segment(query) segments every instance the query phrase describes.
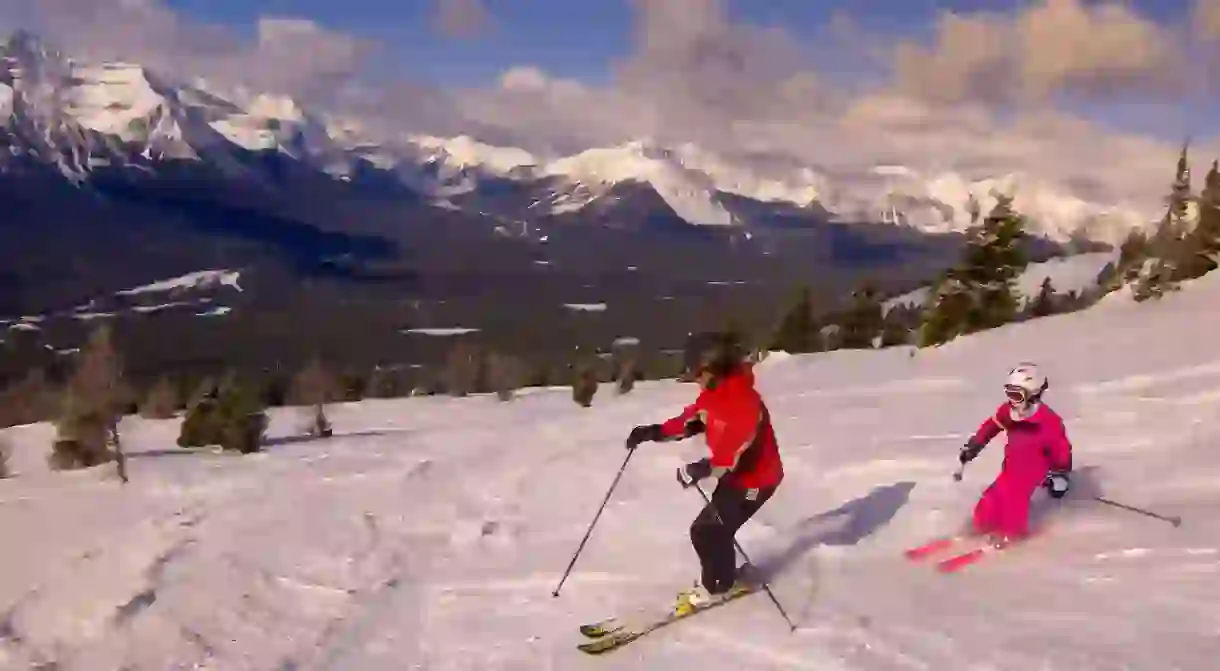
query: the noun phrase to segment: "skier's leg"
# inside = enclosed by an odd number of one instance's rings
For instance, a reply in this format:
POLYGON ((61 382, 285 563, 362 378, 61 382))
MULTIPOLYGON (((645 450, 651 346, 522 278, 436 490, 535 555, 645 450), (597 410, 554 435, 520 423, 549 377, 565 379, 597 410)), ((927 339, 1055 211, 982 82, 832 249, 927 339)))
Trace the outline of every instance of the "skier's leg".
POLYGON ((972 520, 972 530, 974 534, 982 535, 992 532, 998 525, 998 501, 1000 493, 1002 474, 983 492, 974 509, 972 520))
POLYGON ((714 537, 714 546, 712 556, 712 569, 716 582, 707 584, 712 593, 724 593, 733 587, 737 577, 735 534, 762 506, 773 494, 776 488, 754 489, 742 489, 726 485, 718 487, 712 498, 712 502, 720 516, 722 523, 714 537))
POLYGON ((716 578, 713 558, 715 551, 717 530, 720 524, 714 501, 705 506, 696 517, 690 527, 690 536, 693 547, 699 559, 701 567, 701 584, 710 589, 715 585, 716 578))
POLYGON ((1018 481, 1014 479, 1007 483, 1003 496, 998 532, 1002 536, 1011 540, 1018 540, 1027 536, 1029 532, 1029 518, 1031 498, 1036 491, 1041 481, 1040 477, 1038 480, 1018 481))

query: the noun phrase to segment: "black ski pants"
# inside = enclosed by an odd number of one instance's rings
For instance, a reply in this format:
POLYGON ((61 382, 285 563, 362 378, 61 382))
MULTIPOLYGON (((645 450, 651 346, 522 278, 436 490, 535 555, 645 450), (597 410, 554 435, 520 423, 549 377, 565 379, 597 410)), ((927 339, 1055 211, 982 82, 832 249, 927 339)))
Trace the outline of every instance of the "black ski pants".
POLYGON ((776 487, 756 489, 744 489, 722 480, 713 492, 710 504, 706 505, 693 522, 690 528, 691 540, 701 564, 703 586, 713 595, 728 591, 735 581, 737 569, 734 539, 737 532, 766 502, 775 493, 776 487))

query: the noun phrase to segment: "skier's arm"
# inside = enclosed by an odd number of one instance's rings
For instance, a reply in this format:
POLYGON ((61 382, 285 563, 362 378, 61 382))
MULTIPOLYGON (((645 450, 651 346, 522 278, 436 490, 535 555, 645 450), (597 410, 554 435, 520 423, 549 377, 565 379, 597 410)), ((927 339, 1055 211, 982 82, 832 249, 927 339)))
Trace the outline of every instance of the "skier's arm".
POLYGON ((700 415, 701 405, 697 399, 693 404, 686 406, 680 414, 667 420, 659 425, 659 440, 664 441, 684 439, 702 433, 705 428, 704 423, 700 415))
POLYGON ((983 422, 972 436, 961 449, 960 460, 964 464, 974 459, 992 439, 1008 428, 1007 423, 1010 417, 1006 406, 1002 406, 983 422))
POLYGON ((626 442, 627 449, 634 449, 643 442, 663 442, 684 439, 700 433, 704 430, 704 423, 701 416, 702 408, 698 398, 695 403, 688 406, 678 415, 662 423, 637 426, 632 430, 626 442))
POLYGON ((1072 445, 1067 435, 1065 425, 1061 418, 1055 417, 1047 424, 1048 434, 1048 442, 1047 447, 1050 470, 1055 473, 1069 473, 1072 469, 1072 445))
POLYGON ((969 444, 976 445, 981 449, 985 446, 1000 433, 1008 428, 1007 424, 1009 416, 1006 406, 1002 406, 986 420, 982 423, 970 439, 969 444))

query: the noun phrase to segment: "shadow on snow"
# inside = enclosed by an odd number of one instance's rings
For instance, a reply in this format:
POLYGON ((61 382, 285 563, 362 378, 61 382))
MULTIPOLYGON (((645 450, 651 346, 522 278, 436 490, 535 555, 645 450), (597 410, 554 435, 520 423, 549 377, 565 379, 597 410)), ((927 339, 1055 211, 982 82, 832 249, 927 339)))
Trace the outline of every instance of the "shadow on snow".
POLYGON ((835 509, 806 518, 796 525, 798 536, 789 547, 772 556, 764 557, 756 567, 767 580, 784 571, 814 547, 821 545, 842 546, 855 545, 890 522, 901 508, 909 501, 910 494, 915 486, 914 482, 905 481, 877 487, 867 494, 847 502, 835 509), (840 524, 834 528, 817 530, 810 527, 820 527, 819 522, 838 518, 840 524))

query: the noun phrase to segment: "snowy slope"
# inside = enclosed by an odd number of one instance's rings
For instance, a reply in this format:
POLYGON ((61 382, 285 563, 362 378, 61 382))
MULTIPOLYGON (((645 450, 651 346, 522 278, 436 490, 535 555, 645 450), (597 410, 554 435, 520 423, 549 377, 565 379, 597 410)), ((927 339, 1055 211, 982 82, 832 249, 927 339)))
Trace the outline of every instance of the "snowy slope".
POLYGON ((176 421, 124 420, 132 483, 122 489, 107 470, 49 474, 43 465, 50 429, 42 424, 8 430, 17 478, 0 482, 0 523, 9 549, 0 560, 0 668, 27 668, 54 660, 61 671, 200 669, 704 669, 1107 671, 1121 668, 1208 671, 1220 657, 1220 467, 1219 362, 1214 345, 1220 275, 1213 274, 1156 303, 1114 300, 1089 310, 1007 326, 909 357, 906 348, 769 358, 758 372, 785 455, 787 482, 738 538, 756 563, 776 569, 775 594, 802 628, 791 634, 764 595, 755 596, 668 629, 601 660, 575 652, 579 622, 664 600, 697 573, 686 530, 702 501, 673 481, 673 468, 702 454, 701 441, 645 445, 634 457, 558 599, 551 595, 625 455, 622 441, 631 426, 677 413, 695 390, 674 382, 644 383, 622 398, 603 388, 590 410, 576 407, 566 389, 534 390, 505 405, 487 397, 364 401, 335 408, 336 439, 316 442, 295 440, 296 411, 277 411, 266 453, 244 458, 176 448, 176 421), (1048 532, 1028 546, 949 577, 901 559, 901 550, 957 526, 997 471, 1002 453, 997 442, 954 483, 957 448, 999 402, 1002 373, 1022 358, 1042 362, 1052 380, 1048 399, 1066 420, 1075 446, 1076 489, 1064 502, 1034 501, 1048 532), (1096 495, 1185 519, 1180 528, 1089 500, 1096 495))
MULTIPOLYGON (((1029 264, 1016 281, 1017 294, 1020 298, 1031 299, 1037 295, 1044 280, 1049 277, 1057 294, 1066 294, 1074 291, 1078 293, 1096 287, 1097 276, 1107 264, 1118 259, 1118 251, 1077 254, 1065 257, 1056 257, 1043 262, 1029 264)), ((896 305, 922 305, 927 298, 928 288, 924 287, 892 298, 883 303, 883 308, 887 310, 896 305)))

